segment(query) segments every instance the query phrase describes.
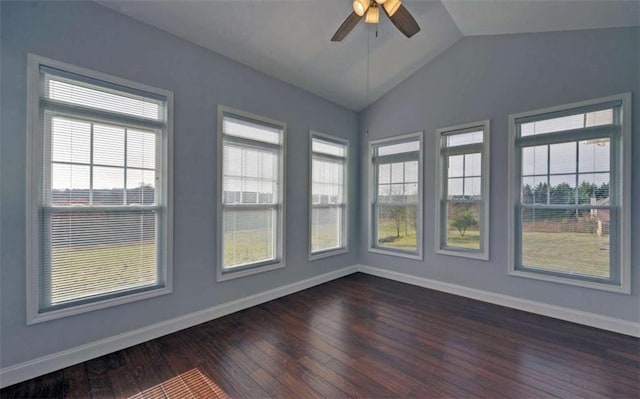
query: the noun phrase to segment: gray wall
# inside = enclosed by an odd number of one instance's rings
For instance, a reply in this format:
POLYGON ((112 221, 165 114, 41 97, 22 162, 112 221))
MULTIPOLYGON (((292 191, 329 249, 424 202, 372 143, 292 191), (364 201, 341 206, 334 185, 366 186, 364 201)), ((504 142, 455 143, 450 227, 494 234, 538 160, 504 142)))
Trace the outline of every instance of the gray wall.
MULTIPOLYGON (((341 268, 357 263, 357 229, 352 229, 350 253, 309 263, 307 259, 308 203, 307 185, 309 128, 349 139, 357 151, 357 114, 296 88, 91 2, 63 3, 56 2, 16 3, 2 1, 1 6, 1 102, 1 233, 2 238, 0 282, 1 347, 2 353, 0 366, 4 367, 77 346, 341 268), (25 325, 25 203, 26 71, 27 51, 32 53, 173 91, 175 96, 174 294, 30 326, 25 325), (215 195, 216 114, 219 103, 288 123, 287 184, 287 268, 216 284, 215 279, 215 222, 216 218, 215 195)), ((356 150, 351 165, 350 181, 357 181, 359 163, 356 150)), ((357 226, 357 201, 352 201, 351 226, 357 226)), ((353 185, 350 196, 357 198, 357 185, 353 185)))
MULTIPOLYGON (((475 37, 464 38, 417 72, 360 114, 360 132, 369 131, 369 137, 361 143, 361 154, 366 154, 368 140, 421 130, 425 130, 425 180, 424 261, 414 261, 367 252, 368 236, 365 232, 367 227, 368 198, 361 197, 361 221, 360 263, 435 280, 633 321, 640 321, 640 235, 640 183, 640 120, 640 77, 640 30, 636 28, 475 37), (508 114, 616 94, 633 91, 633 217, 632 296, 508 276, 507 271, 507 198, 508 114), (435 254, 435 183, 435 129, 485 119, 491 119, 491 174, 490 261, 486 262, 435 254)), ((367 157, 361 157, 361 176, 366 176, 369 167, 367 157)), ((361 193, 366 193, 366 178, 361 181, 361 193)))

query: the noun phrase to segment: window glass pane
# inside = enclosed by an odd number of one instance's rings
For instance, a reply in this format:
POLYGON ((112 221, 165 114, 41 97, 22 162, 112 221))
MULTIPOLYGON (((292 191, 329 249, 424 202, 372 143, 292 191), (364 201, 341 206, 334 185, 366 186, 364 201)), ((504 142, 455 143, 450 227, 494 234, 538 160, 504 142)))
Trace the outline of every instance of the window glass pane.
POLYGON ((601 138, 592 140, 580 141, 578 146, 579 152, 579 172, 605 172, 610 170, 610 153, 611 151, 609 138, 601 138))
POLYGON ((392 164, 391 165, 391 182, 394 183, 400 183, 404 182, 404 163, 394 163, 392 164))
POLYGON ((130 167, 140 168, 155 169, 156 165, 155 156, 156 158, 156 133, 127 129, 127 166, 130 167))
POLYGON ((226 203, 262 204, 277 203, 278 199, 277 164, 277 154, 268 148, 264 150, 251 148, 240 147, 236 145, 225 143, 223 150, 223 198, 226 203))
POLYGON ((464 157, 465 167, 464 169, 466 177, 477 176, 482 176, 482 169, 481 162, 482 158, 480 153, 472 153, 470 154, 465 154, 464 157))
POLYGON ((464 196, 468 199, 481 199, 481 177, 474 177, 472 178, 464 178, 464 196))
POLYGON ((580 204, 590 204, 603 205, 601 204, 609 205, 610 187, 610 173, 594 173, 592 174, 580 174, 578 177, 580 182, 578 187, 579 201, 580 204))
POLYGON ((404 184, 404 189, 405 201, 408 202, 417 202, 418 198, 418 185, 419 184, 415 183, 404 184))
POLYGON ((585 115, 585 126, 587 127, 605 125, 609 125, 613 123, 613 109, 612 108, 599 111, 587 113, 585 115))
POLYGON ((232 117, 226 114, 223 119, 223 130, 224 134, 262 142, 274 144, 281 144, 282 129, 278 127, 255 123, 245 120, 232 117))
POLYGON ((57 117, 53 117, 51 121, 52 147, 52 161, 57 162, 84 163, 88 164, 90 159, 91 124, 87 122, 57 117))
POLYGON ((554 175, 550 176, 550 185, 549 190, 550 204, 575 204, 575 175, 554 175))
POLYGON ((51 292, 50 305, 55 305, 69 301, 126 290, 154 285, 158 283, 156 244, 156 214, 152 211, 133 211, 129 212, 103 212, 57 213, 51 214, 48 218, 51 234, 51 248, 49 258, 44 261, 50 265, 50 272, 41 271, 41 283, 50 288, 51 292))
POLYGON ((93 197, 93 205, 123 205, 124 199, 124 168, 106 167, 93 167, 93 189, 92 193, 93 197))
POLYGON ((613 123, 613 108, 587 113, 581 113, 562 117, 546 119, 533 122, 525 123, 521 125, 521 136, 526 136, 540 134, 549 133, 595 126, 608 125, 613 123))
POLYGON ((60 101, 79 106, 98 109, 100 110, 121 113, 137 117, 153 119, 158 120, 162 120, 161 109, 158 103, 152 100, 145 99, 127 94, 123 92, 117 92, 84 83, 65 81, 55 77, 51 77, 48 83, 49 92, 45 94, 49 99, 60 101))
POLYGON ((93 163, 98 165, 119 166, 124 166, 124 149, 125 145, 124 140, 124 129, 122 128, 95 124, 93 126, 93 163))
POLYGON ((133 204, 142 205, 151 205, 155 203, 155 171, 151 170, 133 169, 127 169, 127 204, 129 205, 133 204))
POLYGON ((316 153, 320 153, 334 156, 339 157, 346 157, 346 146, 343 144, 338 144, 314 138, 312 140, 312 152, 316 153))
POLYGON ((420 141, 415 141, 405 142, 401 143, 379 146, 377 150, 377 155, 380 156, 390 155, 409 152, 416 152, 420 150, 420 141))
POLYGON ((548 187, 547 176, 534 176, 530 177, 522 177, 522 203, 529 204, 546 204, 548 201, 548 187))
POLYGON ((586 210, 529 209, 523 208, 522 213, 522 263, 525 267, 575 275, 603 278, 610 278, 609 257, 609 237, 610 221, 608 209, 586 210))
POLYGON ((455 155, 447 157, 449 161, 448 164, 448 169, 447 173, 449 177, 462 177, 464 174, 464 155, 455 155))
POLYGON ((448 193, 448 197, 449 199, 463 196, 463 178, 449 178, 448 181, 448 188, 447 186, 448 193))
POLYGON ((457 134, 450 134, 445 136, 446 144, 447 147, 451 147, 470 144, 481 143, 483 142, 483 131, 475 131, 477 132, 472 132, 457 134))
POLYGON ((416 230, 417 218, 417 208, 414 206, 392 206, 382 205, 378 207, 377 240, 379 246, 385 248, 391 248, 417 252, 417 234, 416 230))
POLYGON ((418 161, 407 161, 409 162, 405 162, 405 176, 404 181, 407 183, 417 183, 418 181, 418 161))
POLYGON ((383 184, 385 185, 379 185, 378 188, 378 201, 383 202, 389 202, 392 200, 391 197, 391 185, 387 184, 383 184))
POLYGON ((547 174, 548 168, 548 146, 542 145, 543 146, 528 147, 522 148, 522 175, 534 175, 547 174))
POLYGON ((311 235, 311 251, 320 251, 340 248, 342 245, 342 208, 335 207, 335 208, 312 208, 311 235))
POLYGON ((567 143, 553 144, 549 145, 550 160, 549 164, 550 174, 563 173, 576 173, 576 142, 569 142, 567 143))
POLYGON ((447 200, 447 206, 446 215, 447 219, 446 224, 447 228, 446 235, 446 246, 451 247, 457 247, 473 249, 480 249, 480 234, 481 228, 480 207, 480 203, 458 203, 447 200))
POLYGON ((380 164, 378 167, 378 180, 379 184, 389 184, 391 181, 391 164, 380 164))
POLYGON ((272 209, 256 210, 245 210, 225 209, 223 213, 223 236, 224 268, 231 268, 247 264, 265 261, 274 260, 275 256, 276 219, 277 215, 276 211, 272 209))
POLYGON ((89 205, 90 201, 90 167, 82 165, 73 165, 52 163, 51 196, 52 205, 57 206, 66 206, 89 205))

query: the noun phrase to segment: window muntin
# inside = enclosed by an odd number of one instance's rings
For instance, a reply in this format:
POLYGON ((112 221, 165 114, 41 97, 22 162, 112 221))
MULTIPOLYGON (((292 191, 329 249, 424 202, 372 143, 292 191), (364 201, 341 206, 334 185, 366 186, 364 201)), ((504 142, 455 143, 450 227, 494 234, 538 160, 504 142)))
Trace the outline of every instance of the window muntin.
POLYGON ((482 259, 488 259, 489 172, 489 120, 436 130, 439 142, 438 153, 438 197, 436 247, 438 253, 482 259))
POLYGON ((169 258, 170 224, 168 137, 170 133, 168 116, 172 93, 150 88, 149 92, 139 89, 140 85, 34 56, 29 56, 30 86, 38 95, 34 95, 30 130, 32 166, 28 194, 32 208, 28 227, 31 245, 28 264, 31 290, 28 294, 28 322, 33 323, 169 292, 171 288, 171 263, 169 258))
POLYGON ((283 237, 284 225, 283 206, 283 155, 285 125, 253 115, 220 106, 220 143, 222 147, 222 161, 220 166, 221 191, 220 195, 221 205, 220 241, 221 255, 218 276, 222 280, 283 266, 283 237))
POLYGON ((630 118, 624 116, 628 111, 630 99, 627 95, 586 102, 581 105, 554 108, 552 112, 534 112, 512 117, 516 157, 512 167, 516 184, 515 199, 513 274, 597 288, 627 292, 628 256, 627 240, 628 222, 624 216, 628 212, 623 181, 627 175, 630 164, 624 153, 624 141, 628 140, 630 118))
POLYGON ((347 185, 348 143, 341 139, 311 131, 311 186, 310 227, 310 258, 313 259, 345 252, 347 248, 347 185))
POLYGON ((371 143, 371 152, 372 166, 370 251, 394 254, 420 259, 422 255, 422 233, 421 229, 422 207, 422 133, 418 133, 401 137, 376 141, 371 143))

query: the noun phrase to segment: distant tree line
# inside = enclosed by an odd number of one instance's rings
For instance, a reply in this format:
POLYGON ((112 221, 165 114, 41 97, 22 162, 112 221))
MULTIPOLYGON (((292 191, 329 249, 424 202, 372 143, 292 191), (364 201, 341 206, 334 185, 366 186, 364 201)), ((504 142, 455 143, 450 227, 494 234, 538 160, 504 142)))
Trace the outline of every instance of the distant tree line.
MULTIPOLYGON (((540 183, 533 187, 529 185, 525 185, 522 190, 522 202, 526 204, 578 205, 587 205, 592 203, 592 200, 599 201, 609 198, 609 183, 603 183, 600 185, 593 183, 583 182, 576 188, 572 187, 566 183, 562 183, 555 186, 551 186, 546 183, 540 183)), ((523 216, 525 221, 547 219, 564 220, 575 220, 585 216, 583 211, 576 210, 526 209, 523 216)))

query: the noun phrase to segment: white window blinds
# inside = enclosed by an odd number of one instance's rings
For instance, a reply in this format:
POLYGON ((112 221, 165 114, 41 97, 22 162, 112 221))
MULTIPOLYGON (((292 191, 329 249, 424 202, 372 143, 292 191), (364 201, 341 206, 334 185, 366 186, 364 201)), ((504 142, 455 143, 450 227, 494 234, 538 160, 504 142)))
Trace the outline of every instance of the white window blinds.
POLYGON ((311 139, 311 201, 310 230, 310 251, 311 258, 333 254, 346 251, 347 183, 347 143, 343 140, 312 132, 311 139))
POLYGON ((220 112, 221 120, 222 162, 221 174, 222 184, 222 224, 220 232, 222 236, 222 251, 220 276, 228 276, 251 269, 259 269, 281 263, 283 247, 283 151, 284 127, 264 120, 258 117, 249 117, 228 110, 220 112))
POLYGON ((33 155, 38 161, 40 179, 37 196, 38 249, 38 288, 37 313, 41 314, 167 287, 166 249, 168 188, 167 173, 167 97, 40 64, 38 69, 40 98, 38 140, 42 153, 33 155))

